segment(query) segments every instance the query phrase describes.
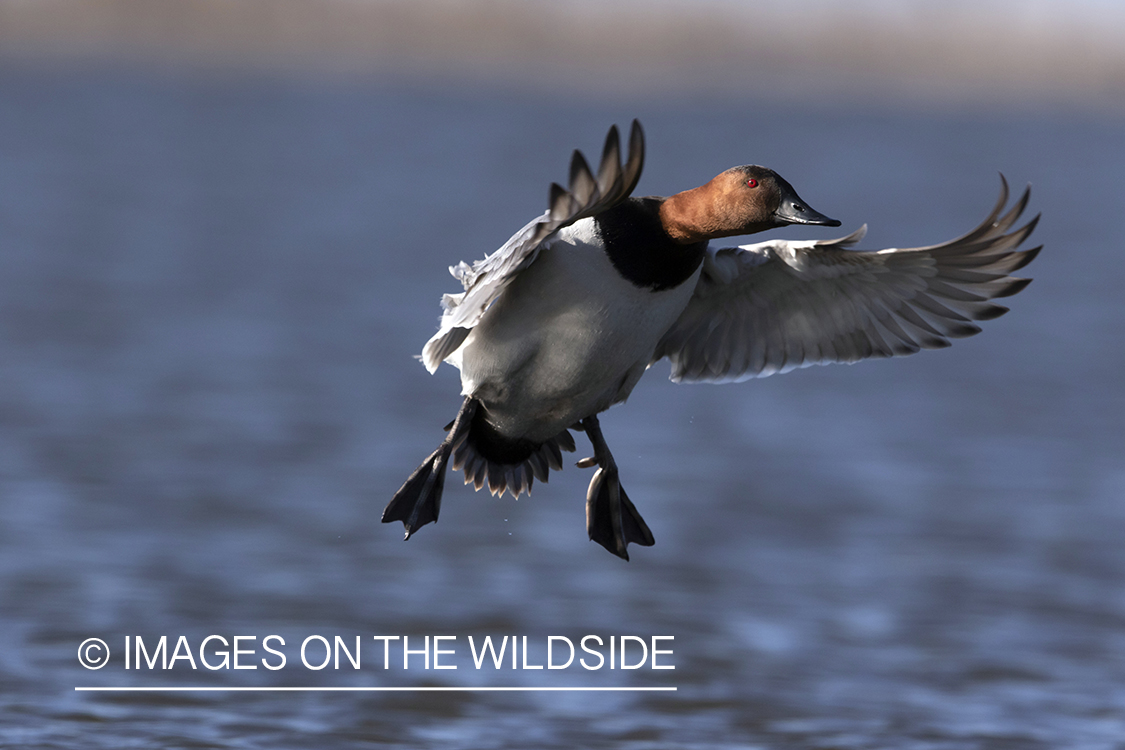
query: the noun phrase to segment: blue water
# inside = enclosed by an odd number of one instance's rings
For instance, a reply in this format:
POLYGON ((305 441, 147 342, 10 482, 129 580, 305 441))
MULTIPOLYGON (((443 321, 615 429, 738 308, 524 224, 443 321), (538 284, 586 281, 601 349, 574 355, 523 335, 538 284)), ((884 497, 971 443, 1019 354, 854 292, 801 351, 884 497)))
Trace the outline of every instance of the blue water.
POLYGON ((884 107, 780 107, 758 100, 585 101, 509 90, 20 68, 0 68, 0 745, 16 747, 323 748, 368 746, 454 748, 905 748, 909 750, 1125 747, 1125 327, 1121 116, 1061 111, 900 111, 884 107), (403 544, 400 527, 377 522, 385 501, 437 443, 459 404, 457 374, 447 367, 431 378, 412 357, 435 328, 440 294, 457 290, 445 267, 483 256, 539 211, 574 146, 596 155, 606 128, 638 116, 646 126, 650 155, 639 193, 666 194, 696 185, 734 163, 761 162, 780 171, 814 207, 854 228, 869 222, 868 248, 930 244, 969 230, 992 207, 1002 170, 1017 187, 1030 180, 1044 254, 1025 271, 1036 281, 981 336, 907 359, 812 369, 734 386, 673 386, 658 364, 627 403, 602 418, 627 488, 658 539, 624 564, 585 539, 583 502, 590 473, 571 467, 516 503, 448 483, 440 522, 403 544), (526 634, 538 664, 548 636, 671 635, 675 670, 473 670, 466 638, 526 634), (125 637, 202 639, 254 635, 258 664, 266 634, 286 638, 285 670, 124 669, 125 637), (84 693, 75 686, 672 686, 676 693, 84 693), (456 670, 383 669, 376 635, 457 635, 456 670), (305 670, 296 646, 308 635, 363 637, 364 668, 305 670), (113 653, 109 667, 88 672, 75 659, 80 642, 102 637, 113 653))

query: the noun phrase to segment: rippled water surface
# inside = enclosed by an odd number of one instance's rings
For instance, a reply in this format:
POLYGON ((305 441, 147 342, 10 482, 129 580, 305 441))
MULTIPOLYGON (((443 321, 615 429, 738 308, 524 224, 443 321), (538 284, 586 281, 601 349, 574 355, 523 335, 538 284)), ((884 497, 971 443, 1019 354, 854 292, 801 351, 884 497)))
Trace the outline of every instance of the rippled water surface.
POLYGON ((0 69, 0 744, 11 747, 890 748, 1125 748, 1125 327, 1120 118, 1060 112, 907 114, 861 108, 774 108, 767 101, 577 101, 490 91, 0 69), (436 445, 459 403, 456 372, 428 376, 412 357, 435 327, 439 294, 456 290, 446 266, 483 255, 543 208, 548 182, 563 179, 570 148, 596 153, 607 125, 637 116, 646 124, 650 156, 640 193, 668 194, 700 183, 731 164, 754 162, 776 167, 817 210, 870 230, 866 248, 932 243, 969 230, 992 206, 1001 169, 1017 186, 1031 180, 1045 253, 1026 271, 1037 279, 982 336, 908 359, 812 369, 734 386, 673 386, 660 365, 602 422, 628 488, 658 539, 624 564, 585 539, 583 502, 589 472, 570 467, 518 503, 448 484, 441 519, 404 545, 399 527, 377 522, 386 499, 436 445), (675 670, 473 669, 467 637, 528 635, 531 664, 542 663, 547 636, 669 636, 675 670), (256 636, 255 665, 270 633, 286 639, 284 670, 125 669, 125 637, 185 639, 195 651, 206 636, 256 636), (676 693, 75 692, 75 686, 678 687, 676 693), (383 666, 379 635, 457 636, 451 670, 383 666), (312 634, 363 643, 363 666, 307 670, 298 645, 312 634), (83 670, 75 651, 89 637, 104 638, 113 654, 106 669, 83 670))

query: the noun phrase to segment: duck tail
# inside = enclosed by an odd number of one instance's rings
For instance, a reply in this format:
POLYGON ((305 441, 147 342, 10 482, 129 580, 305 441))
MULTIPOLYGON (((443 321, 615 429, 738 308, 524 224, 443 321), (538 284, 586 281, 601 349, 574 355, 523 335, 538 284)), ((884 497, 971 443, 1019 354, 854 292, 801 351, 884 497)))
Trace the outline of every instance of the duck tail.
POLYGON ((546 483, 551 470, 562 470, 562 451, 575 452, 575 442, 569 431, 565 430, 542 443, 504 437, 486 419, 482 408, 476 414, 469 429, 454 441, 452 450, 453 470, 463 470, 466 484, 473 484, 476 491, 487 487, 492 494, 498 496, 506 491, 517 499, 521 493, 530 494, 535 478, 546 483))

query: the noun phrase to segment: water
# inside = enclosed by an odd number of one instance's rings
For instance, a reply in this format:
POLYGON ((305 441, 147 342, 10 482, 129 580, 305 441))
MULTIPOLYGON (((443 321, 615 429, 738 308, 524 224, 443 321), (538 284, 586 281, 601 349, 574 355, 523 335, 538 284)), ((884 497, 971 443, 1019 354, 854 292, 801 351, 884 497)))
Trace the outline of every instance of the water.
POLYGON ((872 748, 1125 748, 1125 370, 1120 118, 1062 111, 955 113, 773 106, 764 101, 573 101, 509 91, 23 69, 7 66, 0 86, 0 745, 17 747, 872 748), (648 131, 649 161, 639 192, 664 194, 698 184, 729 165, 753 161, 775 167, 818 209, 853 227, 869 222, 868 247, 931 243, 967 231, 992 205, 1000 169, 1017 185, 1032 180, 1044 254, 1026 271, 1037 280, 979 337, 903 360, 811 369, 737 386, 673 386, 660 365, 602 422, 629 490, 658 539, 624 564, 585 539, 583 501, 590 473, 570 467, 518 503, 448 484, 441 519, 404 545, 399 527, 377 523, 384 502, 437 442, 460 402, 453 370, 429 377, 412 357, 434 329, 439 294, 456 289, 445 266, 489 252, 542 207, 548 182, 563 178, 570 148, 596 153, 607 125, 640 116, 648 131), (541 663, 547 636, 671 635, 675 671, 473 669, 467 637, 528 635, 533 663, 541 663), (193 649, 211 635, 257 637, 254 664, 269 633, 286 638, 285 670, 124 669, 124 637, 186 639, 193 649), (86 693, 75 686, 677 686, 676 693, 86 693), (456 670, 383 669, 377 635, 457 635, 456 670), (297 645, 308 635, 363 637, 363 669, 304 669, 297 645), (114 654, 108 668, 87 672, 75 660, 79 642, 102 637, 114 654))

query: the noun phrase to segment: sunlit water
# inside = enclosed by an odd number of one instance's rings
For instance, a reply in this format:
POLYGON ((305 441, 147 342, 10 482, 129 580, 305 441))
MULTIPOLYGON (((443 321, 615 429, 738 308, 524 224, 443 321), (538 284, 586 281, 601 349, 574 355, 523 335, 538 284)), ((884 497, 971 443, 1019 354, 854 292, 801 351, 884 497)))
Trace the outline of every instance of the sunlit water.
POLYGON ((776 108, 764 101, 587 102, 498 92, 9 70, 0 76, 0 745, 54 747, 810 748, 1121 748, 1125 739, 1125 416, 1121 120, 1054 112, 975 115, 776 108), (456 372, 428 376, 413 358, 435 327, 439 294, 457 289, 445 267, 484 255, 539 210, 575 145, 596 154, 607 125, 644 121, 650 154, 640 193, 665 194, 696 185, 730 165, 755 161, 778 169, 817 210, 870 230, 866 248, 932 243, 969 230, 992 206, 1001 169, 1017 186, 1032 180, 1045 252, 1026 272, 1037 279, 982 336, 904 360, 812 369, 738 386, 672 386, 662 364, 602 422, 629 491, 658 538, 625 564, 585 538, 583 501, 590 472, 571 467, 519 502, 472 493, 450 477, 440 520, 404 545, 400 527, 377 522, 386 499, 437 443, 459 403, 456 372), (674 671, 473 669, 466 638, 526 634, 536 663, 549 636, 672 635, 674 671), (285 637, 289 664, 282 670, 124 669, 124 637, 186 636, 193 648, 209 635, 256 635, 285 637), (676 693, 75 693, 75 686, 677 686, 676 693), (456 670, 383 669, 378 635, 457 635, 456 670), (310 634, 363 638, 363 669, 302 667, 296 646, 310 634), (79 642, 102 637, 114 653, 108 668, 87 672, 75 659, 79 642))

